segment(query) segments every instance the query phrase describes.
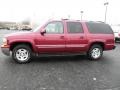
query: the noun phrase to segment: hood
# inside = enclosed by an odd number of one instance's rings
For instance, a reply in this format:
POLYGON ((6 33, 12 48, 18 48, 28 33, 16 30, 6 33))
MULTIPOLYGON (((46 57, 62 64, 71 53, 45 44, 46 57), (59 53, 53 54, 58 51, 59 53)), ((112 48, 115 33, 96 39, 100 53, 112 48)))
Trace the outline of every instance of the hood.
POLYGON ((15 36, 24 35, 31 34, 33 32, 29 31, 22 31, 24 32, 19 32, 7 34, 4 36, 7 37, 15 36))

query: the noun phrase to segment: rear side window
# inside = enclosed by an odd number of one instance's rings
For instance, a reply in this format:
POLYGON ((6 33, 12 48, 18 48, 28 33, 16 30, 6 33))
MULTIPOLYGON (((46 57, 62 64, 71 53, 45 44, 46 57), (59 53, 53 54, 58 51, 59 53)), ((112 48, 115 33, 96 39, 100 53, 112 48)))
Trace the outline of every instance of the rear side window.
POLYGON ((82 26, 80 22, 67 22, 67 25, 68 33, 83 33, 83 31, 82 26))
POLYGON ((113 32, 110 26, 106 24, 102 23, 88 23, 90 22, 86 23, 90 33, 93 33, 98 34, 96 33, 101 34, 113 34, 113 32))

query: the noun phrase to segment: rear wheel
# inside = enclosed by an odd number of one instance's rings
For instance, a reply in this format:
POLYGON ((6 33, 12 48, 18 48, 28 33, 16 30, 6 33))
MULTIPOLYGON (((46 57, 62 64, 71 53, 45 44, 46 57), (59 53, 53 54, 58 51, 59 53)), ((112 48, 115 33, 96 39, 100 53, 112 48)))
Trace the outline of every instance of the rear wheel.
POLYGON ((27 63, 31 61, 32 55, 32 51, 29 46, 25 45, 18 45, 13 49, 12 54, 12 58, 18 63, 22 63, 20 64, 24 63, 27 63))
POLYGON ((89 59, 92 60, 96 60, 101 58, 103 54, 103 47, 102 49, 101 45, 93 45, 89 50, 87 54, 89 59))

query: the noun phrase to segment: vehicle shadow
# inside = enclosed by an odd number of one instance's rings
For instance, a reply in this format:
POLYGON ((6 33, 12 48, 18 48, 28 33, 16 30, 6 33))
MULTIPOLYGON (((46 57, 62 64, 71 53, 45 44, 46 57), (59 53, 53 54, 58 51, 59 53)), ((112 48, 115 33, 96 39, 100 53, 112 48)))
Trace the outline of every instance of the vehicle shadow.
MULTIPOLYGON (((81 62, 79 63, 86 62, 105 62, 107 59, 104 55, 101 59, 97 60, 89 60, 86 55, 73 55, 71 56, 67 55, 65 56, 45 56, 33 57, 30 63, 26 63, 28 64, 39 63, 57 63, 70 62, 75 62, 73 63, 79 62, 77 63, 81 62)), ((6 57, 6 58, 5 62, 7 63, 16 64, 14 63, 18 64, 10 57, 6 57)))
MULTIPOLYGON (((104 62, 108 63, 109 60, 107 59, 110 59, 104 56, 100 59, 98 60, 89 60, 86 55, 73 55, 69 56, 71 55, 67 55, 65 56, 45 56, 33 57, 30 63, 25 63, 29 65, 34 64, 39 64, 40 63, 41 64, 52 63, 50 64, 55 63, 70 63, 68 62, 77 63, 82 63, 80 64, 85 63, 92 62, 90 63, 94 62, 93 63, 97 62, 106 63, 104 62)), ((14 65, 17 64, 19 64, 15 62, 12 58, 13 57, 5 57, 5 59, 4 63, 9 64, 9 65, 14 64, 14 65)))
POLYGON ((79 60, 84 61, 85 59, 85 61, 89 59, 85 56, 87 55, 73 55, 71 56, 67 55, 65 56, 44 56, 34 57, 32 60, 32 62, 35 62, 33 63, 38 62, 42 62, 40 63, 49 62, 61 62, 74 61, 78 61, 79 60))
POLYGON ((94 62, 99 61, 105 60, 104 59, 104 57, 98 60, 89 60, 86 55, 74 55, 70 56, 68 55, 66 56, 47 56, 35 57, 32 59, 32 63, 45 63, 48 62, 55 63, 59 62, 57 63, 62 62, 60 63, 65 62, 87 62, 96 61, 94 62))

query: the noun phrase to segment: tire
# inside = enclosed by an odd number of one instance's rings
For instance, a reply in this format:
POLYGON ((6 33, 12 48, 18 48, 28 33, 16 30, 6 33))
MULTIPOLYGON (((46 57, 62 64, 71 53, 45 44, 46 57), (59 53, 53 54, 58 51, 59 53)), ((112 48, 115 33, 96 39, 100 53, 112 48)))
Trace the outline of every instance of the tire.
POLYGON ((98 45, 96 44, 92 46, 87 53, 88 58, 91 60, 97 60, 101 58, 103 54, 103 49, 101 45, 98 45))
POLYGON ((12 57, 14 61, 20 64, 22 64, 30 62, 32 57, 32 51, 29 46, 22 44, 23 45, 18 45, 13 49, 12 53, 12 57))
POLYGON ((115 42, 116 44, 118 40, 115 38, 115 42))

